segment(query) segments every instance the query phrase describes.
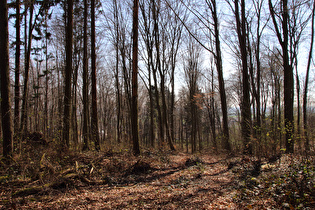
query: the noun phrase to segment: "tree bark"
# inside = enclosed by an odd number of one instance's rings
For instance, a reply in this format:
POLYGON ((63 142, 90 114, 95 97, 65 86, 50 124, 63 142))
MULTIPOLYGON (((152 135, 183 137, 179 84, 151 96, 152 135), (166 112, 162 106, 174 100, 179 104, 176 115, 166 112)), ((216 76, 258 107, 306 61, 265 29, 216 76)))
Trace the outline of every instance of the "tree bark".
POLYGON ((257 21, 256 35, 257 33, 257 42, 255 52, 256 64, 257 68, 256 77, 256 83, 257 87, 255 92, 256 92, 255 100, 256 102, 256 133, 257 137, 259 140, 260 143, 261 141, 261 96, 260 92, 261 92, 260 88, 261 84, 261 64, 260 55, 261 35, 262 33, 260 25, 261 18, 261 14, 263 2, 262 0, 259 4, 259 0, 257 2, 256 9, 257 21))
POLYGON ((139 0, 134 0, 133 11, 133 26, 132 33, 133 37, 132 38, 133 42, 132 61, 132 97, 131 116, 132 132, 133 148, 133 152, 135 156, 140 155, 139 141, 138 124, 138 71, 138 22, 139 4, 139 0))
POLYGON ((157 22, 158 16, 158 12, 156 11, 155 2, 156 1, 151 0, 151 2, 153 9, 152 11, 153 15, 154 26, 153 33, 155 44, 155 45, 157 52, 157 59, 156 57, 157 63, 158 64, 154 65, 153 60, 153 56, 152 52, 153 50, 153 46, 152 46, 150 54, 152 58, 151 61, 152 61, 153 79, 154 79, 155 91, 156 104, 158 113, 158 121, 160 133, 160 137, 159 142, 160 149, 162 148, 165 140, 164 139, 164 131, 163 118, 160 103, 160 97, 157 79, 157 72, 159 67, 160 69, 159 54, 159 50, 158 45, 159 41, 158 24, 158 20, 157 22))
MULTIPOLYGON (((155 2, 153 2, 153 10, 154 26, 155 42, 156 48, 157 64, 157 68, 159 72, 161 80, 161 87, 162 109, 161 116, 163 124, 161 125, 165 128, 166 134, 166 135, 170 149, 174 151, 176 149, 175 148, 172 142, 171 136, 169 130, 167 116, 167 109, 165 95, 165 76, 163 72, 162 71, 160 56, 160 52, 159 33, 158 18, 159 12, 156 8, 155 2)), ((161 137, 164 138, 164 136, 161 137)))
POLYGON ((88 136, 89 138, 88 131, 88 83, 88 58, 87 54, 88 50, 87 43, 87 25, 88 7, 87 0, 84 0, 84 26, 83 31, 84 29, 83 40, 83 134, 82 132, 83 138, 83 146, 82 150, 87 150, 89 149, 88 142, 88 136))
MULTIPOLYGON (((140 2, 140 8, 142 13, 143 21, 144 32, 143 33, 143 38, 145 43, 147 54, 147 60, 148 80, 148 88, 150 108, 150 143, 151 147, 155 147, 155 134, 154 115, 154 87, 152 83, 152 70, 154 67, 152 63, 153 63, 153 57, 152 53, 153 49, 153 43, 152 32, 150 29, 150 21, 148 18, 147 13, 148 13, 150 17, 151 11, 150 7, 146 10, 144 1, 142 4, 140 2)), ((149 6, 152 2, 148 2, 149 6)))
POLYGON ((64 109, 63 130, 63 139, 62 143, 63 149, 68 149, 70 145, 69 138, 70 140, 70 129, 71 107, 71 84, 72 72, 72 54, 73 32, 73 0, 67 0, 67 2, 66 7, 67 5, 66 14, 67 19, 66 32, 66 59, 65 80, 64 101, 64 109))
POLYGON ((251 131, 251 118, 250 99, 250 95, 249 78, 248 73, 247 52, 247 48, 246 41, 247 37, 246 22, 245 0, 241 0, 241 17, 239 11, 239 1, 235 0, 235 14, 237 26, 237 31, 239 43, 239 47, 241 52, 242 68, 242 93, 241 116, 241 127, 244 146, 244 153, 248 154, 252 154, 252 144, 250 139, 251 131))
MULTIPOLYGON (((30 6, 30 13, 28 33, 28 39, 27 43, 25 43, 26 48, 25 46, 26 51, 25 54, 24 79, 24 83, 23 98, 22 105, 21 124, 21 131, 23 134, 24 135, 26 133, 27 129, 27 116, 28 96, 28 86, 29 74, 30 62, 30 58, 32 42, 32 31, 33 27, 32 22, 34 6, 32 1, 31 3, 30 6)), ((25 12, 25 23, 26 21, 27 13, 27 9, 25 12)), ((25 26, 26 28, 26 23, 25 26)))
POLYGON ((10 91, 9 67, 9 41, 8 34, 9 36, 8 29, 8 9, 6 0, 0 0, 0 54, 1 54, 0 58, 1 92, 1 115, 2 119, 3 143, 3 156, 7 158, 13 155, 13 142, 12 121, 11 114, 10 91))
POLYGON ((229 133, 228 118, 227 107, 226 96, 224 80, 223 73, 222 57, 221 50, 220 38, 219 27, 217 12, 216 0, 211 0, 212 10, 212 16, 214 24, 214 29, 216 54, 215 57, 216 65, 218 76, 219 85, 219 89, 221 104, 222 113, 223 129, 223 134, 222 138, 223 144, 223 148, 228 151, 231 151, 231 147, 229 141, 229 133))
POLYGON ((91 71, 92 75, 92 117, 91 121, 92 133, 92 140, 93 140, 95 144, 95 148, 98 152, 100 149, 99 131, 98 128, 98 119, 97 102, 97 98, 96 79, 96 62, 95 43, 95 0, 92 0, 91 3, 91 61, 92 67, 91 71))
POLYGON ((120 38, 119 25, 119 21, 118 14, 119 16, 118 9, 117 0, 113 0, 114 17, 115 25, 115 44, 116 58, 115 75, 116 95, 116 110, 117 108, 116 114, 117 122, 116 127, 117 139, 117 143, 120 144, 121 142, 121 132, 120 128, 121 116, 121 95, 120 90, 119 71, 119 46, 120 38))
POLYGON ((20 122, 20 76, 20 21, 20 0, 17 0, 16 3, 16 45, 15 64, 15 94, 14 101, 15 99, 14 108, 14 133, 17 134, 19 130, 20 122))
POLYGON ((284 110, 285 128, 286 134, 285 132, 285 137, 286 153, 294 153, 294 141, 293 137, 294 129, 294 117, 293 113, 294 91, 294 86, 293 69, 291 65, 290 66, 290 61, 288 51, 288 41, 289 36, 288 27, 289 16, 288 11, 288 0, 281 0, 282 12, 282 18, 281 25, 283 34, 280 33, 279 26, 276 21, 274 8, 271 0, 269 0, 269 8, 274 25, 276 32, 277 37, 282 49, 283 64, 284 78, 283 83, 284 81, 284 110))
POLYGON ((311 40, 307 66, 305 80, 304 88, 303 101, 303 124, 304 130, 305 144, 305 148, 307 152, 310 150, 309 140, 308 135, 308 128, 307 105, 307 98, 308 90, 309 76, 311 63, 312 59, 313 47, 314 42, 315 24, 315 2, 313 2, 312 16, 311 31, 311 40))

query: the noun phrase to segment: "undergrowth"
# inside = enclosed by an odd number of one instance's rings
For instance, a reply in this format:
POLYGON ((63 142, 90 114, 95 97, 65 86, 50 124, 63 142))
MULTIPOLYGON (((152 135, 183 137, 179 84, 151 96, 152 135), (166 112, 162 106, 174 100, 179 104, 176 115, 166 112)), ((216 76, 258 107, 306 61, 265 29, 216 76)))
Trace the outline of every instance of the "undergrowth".
POLYGON ((241 208, 249 208, 261 206, 263 208, 267 205, 275 208, 288 209, 312 209, 315 205, 315 162, 314 158, 307 159, 290 156, 282 157, 283 160, 277 164, 272 170, 264 171, 258 176, 256 177, 250 175, 244 176, 239 176, 239 186, 238 193, 234 198, 241 208))

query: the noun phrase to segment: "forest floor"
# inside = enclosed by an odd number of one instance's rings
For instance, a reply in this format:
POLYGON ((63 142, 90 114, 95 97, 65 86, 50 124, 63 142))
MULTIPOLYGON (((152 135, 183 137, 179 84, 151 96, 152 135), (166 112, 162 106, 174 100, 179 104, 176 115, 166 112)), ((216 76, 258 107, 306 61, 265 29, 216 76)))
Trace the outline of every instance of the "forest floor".
POLYGON ((315 157, 282 156, 277 161, 259 160, 253 157, 206 154, 192 155, 179 152, 169 152, 145 151, 140 157, 134 157, 128 152, 93 152, 77 153, 71 152, 66 156, 62 156, 53 148, 44 149, 39 146, 35 148, 27 148, 9 164, 0 163, 0 209, 315 209, 315 157))

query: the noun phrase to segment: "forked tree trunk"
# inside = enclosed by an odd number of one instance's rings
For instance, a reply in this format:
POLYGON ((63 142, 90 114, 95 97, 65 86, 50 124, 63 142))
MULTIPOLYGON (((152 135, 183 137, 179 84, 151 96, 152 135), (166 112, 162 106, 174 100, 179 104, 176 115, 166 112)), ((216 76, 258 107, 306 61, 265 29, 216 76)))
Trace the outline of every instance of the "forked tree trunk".
POLYGON ((289 34, 288 27, 289 23, 288 4, 288 0, 281 0, 281 9, 282 19, 281 23, 282 31, 282 35, 280 32, 279 26, 276 20, 276 16, 273 5, 271 0, 269 0, 269 8, 274 25, 277 37, 282 49, 283 66, 284 72, 284 119, 285 129, 286 133, 285 137, 286 153, 294 153, 294 138, 293 140, 294 126, 293 106, 294 98, 294 86, 293 69, 290 64, 288 44, 289 42, 288 37, 289 39, 289 34))

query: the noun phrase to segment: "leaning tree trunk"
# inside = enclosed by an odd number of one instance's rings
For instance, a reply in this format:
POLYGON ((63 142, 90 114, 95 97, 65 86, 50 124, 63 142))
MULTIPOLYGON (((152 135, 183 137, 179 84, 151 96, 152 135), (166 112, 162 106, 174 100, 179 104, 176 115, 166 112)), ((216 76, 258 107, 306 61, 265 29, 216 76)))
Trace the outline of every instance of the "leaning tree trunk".
POLYGON ((217 72, 218 73, 219 89, 221 104, 222 113, 223 127, 223 138, 222 136, 224 150, 231 151, 231 148, 229 140, 229 135, 228 118, 227 107, 226 96, 224 80, 223 73, 222 57, 221 52, 220 38, 219 29, 219 25, 216 7, 216 0, 212 0, 212 8, 213 8, 212 12, 212 16, 214 23, 215 38, 216 56, 215 56, 217 72))

